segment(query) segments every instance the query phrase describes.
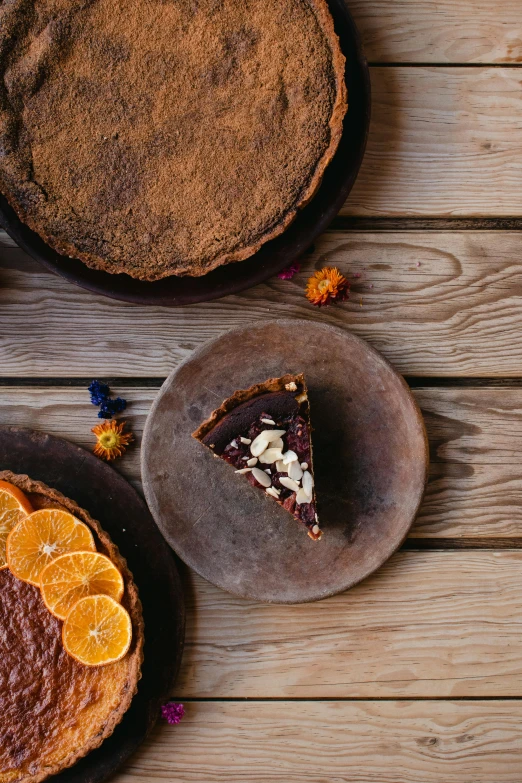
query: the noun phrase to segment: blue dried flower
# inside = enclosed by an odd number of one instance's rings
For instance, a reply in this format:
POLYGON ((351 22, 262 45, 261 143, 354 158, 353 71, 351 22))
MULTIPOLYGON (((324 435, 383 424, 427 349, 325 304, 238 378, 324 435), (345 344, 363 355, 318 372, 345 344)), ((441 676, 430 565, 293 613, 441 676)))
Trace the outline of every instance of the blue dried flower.
POLYGON ((94 405, 101 405, 109 398, 110 392, 109 386, 97 380, 93 380, 89 386, 88 391, 90 392, 91 402, 94 405))
POLYGON ((118 396, 116 399, 106 399, 101 403, 100 410, 98 414, 98 418, 110 419, 115 415, 122 412, 126 409, 127 404, 126 400, 118 396))
POLYGON ((100 410, 97 417, 104 419, 110 419, 115 415, 124 411, 127 406, 126 400, 120 397, 111 400, 109 386, 97 380, 93 380, 88 388, 91 396, 91 400, 92 404, 100 406, 100 410))

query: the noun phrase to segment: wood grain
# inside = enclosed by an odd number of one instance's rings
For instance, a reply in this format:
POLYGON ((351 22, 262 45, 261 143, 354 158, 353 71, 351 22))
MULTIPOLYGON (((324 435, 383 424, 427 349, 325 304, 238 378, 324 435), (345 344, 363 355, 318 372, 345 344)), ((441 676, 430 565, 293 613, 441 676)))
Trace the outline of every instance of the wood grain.
POLYGON ((349 6, 358 26, 363 42, 365 53, 370 62, 421 63, 522 63, 521 10, 519 0, 501 0, 494 4, 487 0, 403 0, 350 0, 349 6))
MULTIPOLYGON (((413 392, 423 412, 430 442, 430 476, 425 498, 411 535, 414 539, 477 538, 510 539, 522 539, 522 506, 520 502, 522 487, 520 464, 522 457, 522 388, 483 388, 469 389, 447 388, 418 388, 413 392)), ((51 388, 19 387, 3 387, 0 396, 0 425, 17 425, 46 431, 73 441, 90 450, 95 440, 90 428, 97 423, 96 409, 90 405, 87 389, 55 387, 51 388)), ((124 457, 114 464, 137 489, 141 491, 139 451, 145 418, 158 390, 144 387, 124 388, 114 384, 113 393, 122 395, 130 402, 125 418, 137 438, 124 457)))
POLYGON ((340 783, 420 783, 519 783, 522 758, 522 702, 395 702, 323 703, 282 701, 275 703, 187 703, 187 715, 179 726, 158 726, 148 741, 123 770, 113 778, 115 783, 167 780, 171 783, 202 781, 206 783, 340 783))
POLYGON ((399 552, 377 573, 349 591, 318 603, 287 607, 257 604, 228 595, 197 577, 187 575, 187 637, 182 669, 175 690, 175 697, 250 698, 335 698, 520 696, 522 686, 522 552, 508 551, 399 552))
POLYGON ((357 182, 342 211, 346 215, 377 216, 520 216, 522 212, 522 190, 519 186, 522 170, 522 135, 519 119, 522 109, 521 73, 516 68, 431 68, 427 67, 397 68, 373 67, 371 71, 372 89, 372 119, 367 150, 357 182))
POLYGON ((520 503, 522 488, 520 465, 522 454, 522 389, 495 388, 471 389, 446 388, 416 389, 414 393, 424 415, 430 443, 430 477, 424 501, 412 535, 416 537, 429 537, 520 536, 522 532, 522 511, 520 503))
POLYGON ((324 234, 313 253, 303 258, 301 272, 291 281, 271 280, 241 294, 205 304, 176 309, 134 306, 95 296, 46 272, 16 247, 0 248, 0 374, 17 377, 124 376, 164 377, 200 344, 232 327, 278 317, 297 317, 321 320, 350 329, 379 349, 403 374, 423 376, 522 376, 522 269, 520 265, 520 233, 512 231, 372 232, 337 231, 324 234), (307 276, 323 264, 337 265, 354 283, 349 302, 326 309, 313 308, 303 296, 307 276))

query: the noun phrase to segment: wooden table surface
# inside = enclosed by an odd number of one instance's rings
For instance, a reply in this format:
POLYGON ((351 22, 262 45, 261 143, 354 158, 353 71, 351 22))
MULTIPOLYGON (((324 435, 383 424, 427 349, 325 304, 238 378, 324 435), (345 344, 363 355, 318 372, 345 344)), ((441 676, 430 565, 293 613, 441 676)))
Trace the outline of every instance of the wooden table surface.
POLYGON ((522 764, 522 4, 514 0, 350 0, 371 64, 373 115, 367 154, 355 189, 333 225, 304 259, 301 273, 289 282, 274 279, 234 297, 177 310, 141 307, 98 298, 47 273, 0 233, 0 422, 42 429, 89 447, 96 418, 85 388, 93 377, 105 379, 130 402, 128 416, 138 443, 116 466, 139 489, 139 443, 146 415, 164 377, 199 345, 230 327, 280 316, 320 319, 355 332, 383 353, 408 380, 423 411, 431 445, 430 481, 423 506, 405 546, 375 575, 351 591, 317 604, 292 607, 257 605, 229 596, 185 570, 188 616, 185 660, 172 696, 184 702, 188 714, 178 727, 161 724, 116 778, 117 783, 165 780, 174 783, 351 783, 373 781, 381 783, 521 783, 522 764), (350 302, 321 312, 307 304, 302 291, 308 274, 327 260, 355 281, 350 302))

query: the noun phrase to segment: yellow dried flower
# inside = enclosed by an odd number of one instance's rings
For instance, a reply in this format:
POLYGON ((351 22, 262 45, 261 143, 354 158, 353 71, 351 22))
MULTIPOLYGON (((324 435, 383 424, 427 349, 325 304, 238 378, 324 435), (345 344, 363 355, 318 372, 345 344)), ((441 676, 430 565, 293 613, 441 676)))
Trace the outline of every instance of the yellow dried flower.
POLYGON ((109 461, 122 456, 128 445, 133 439, 132 433, 123 433, 125 422, 118 423, 112 419, 96 426, 91 431, 96 435, 97 441, 94 447, 93 451, 96 456, 109 461))

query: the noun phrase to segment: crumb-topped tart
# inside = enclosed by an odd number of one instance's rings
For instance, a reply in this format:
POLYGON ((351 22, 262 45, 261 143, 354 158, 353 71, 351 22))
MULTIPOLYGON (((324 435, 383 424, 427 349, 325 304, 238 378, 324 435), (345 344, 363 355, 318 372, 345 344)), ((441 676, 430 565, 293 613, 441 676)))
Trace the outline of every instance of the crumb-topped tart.
POLYGON ((288 511, 295 519, 306 527, 309 536, 315 541, 321 538, 314 483, 309 400, 304 376, 288 374, 278 378, 272 378, 243 390, 238 390, 207 418, 192 435, 211 450, 214 455, 230 464, 239 476, 243 477, 288 511))
POLYGON ((111 734, 126 712, 137 689, 143 655, 143 619, 136 586, 124 560, 109 537, 89 514, 59 492, 26 476, 4 471, 0 473, 0 686, 1 739, 0 746, 0 783, 36 783, 70 766, 100 744, 111 734), (35 530, 41 534, 41 541, 34 546, 35 530))
POLYGON ((21 219, 58 252, 110 273, 125 273, 143 280, 156 280, 169 275, 203 275, 221 265, 246 258, 284 230, 314 194, 338 145, 347 104, 343 57, 326 0, 123 0, 10 0, 0 5, 0 188, 21 219))

